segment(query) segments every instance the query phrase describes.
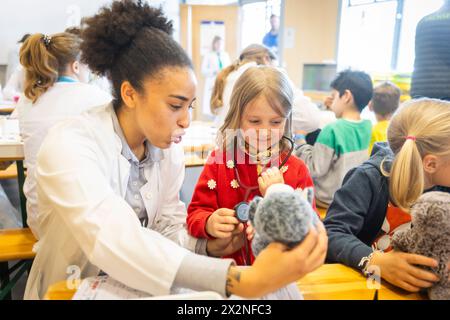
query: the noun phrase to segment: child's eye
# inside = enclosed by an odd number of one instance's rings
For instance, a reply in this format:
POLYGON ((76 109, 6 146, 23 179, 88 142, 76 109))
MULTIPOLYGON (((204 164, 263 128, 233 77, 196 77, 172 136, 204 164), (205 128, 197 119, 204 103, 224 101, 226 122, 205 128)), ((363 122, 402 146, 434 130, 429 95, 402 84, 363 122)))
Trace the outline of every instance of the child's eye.
POLYGON ((257 120, 250 120, 249 122, 253 124, 256 124, 260 122, 257 120))
POLYGON ((281 121, 273 121, 272 124, 277 125, 281 124, 281 121))
POLYGON ((182 106, 174 105, 170 105, 171 108, 177 111, 182 109, 182 106))

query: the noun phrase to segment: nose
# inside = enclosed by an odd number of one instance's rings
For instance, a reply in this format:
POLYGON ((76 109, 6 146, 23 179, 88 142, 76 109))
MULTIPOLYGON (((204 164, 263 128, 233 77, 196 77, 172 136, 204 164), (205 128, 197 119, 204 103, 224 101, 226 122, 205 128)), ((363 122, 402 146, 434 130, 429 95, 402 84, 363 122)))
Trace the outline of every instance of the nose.
POLYGON ((181 128, 185 129, 189 127, 191 119, 191 110, 186 110, 188 111, 183 112, 183 114, 181 118, 179 119, 178 124, 181 128))

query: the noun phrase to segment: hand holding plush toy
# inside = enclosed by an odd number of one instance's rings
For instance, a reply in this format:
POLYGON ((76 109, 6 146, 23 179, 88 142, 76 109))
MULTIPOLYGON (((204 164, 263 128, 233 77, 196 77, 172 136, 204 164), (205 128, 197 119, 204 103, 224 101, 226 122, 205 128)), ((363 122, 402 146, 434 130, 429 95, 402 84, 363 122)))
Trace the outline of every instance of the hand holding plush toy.
POLYGON ((265 198, 258 197, 254 198, 249 207, 249 214, 250 220, 255 230, 255 234, 252 244, 252 251, 256 257, 270 242, 280 242, 290 247, 294 247, 300 243, 308 233, 311 227, 320 220, 310 204, 304 197, 301 192, 297 192, 290 186, 283 184, 274 184, 268 188, 265 198))
MULTIPOLYGON (((254 198, 250 204, 248 213, 251 223, 256 231, 252 243, 252 249, 255 257, 272 242, 279 242, 284 244, 291 248, 297 246, 306 236, 315 223, 319 221, 318 217, 311 205, 305 198, 311 196, 309 190, 301 191, 296 191, 290 186, 283 184, 273 184, 267 188, 264 198, 258 197, 254 198)), ((266 296, 266 299, 283 299, 298 300, 303 298, 298 289, 296 283, 292 283, 274 294, 266 296)))
POLYGON ((393 236, 392 245, 395 250, 422 255, 432 258, 439 262, 438 268, 426 268, 438 275, 441 280, 428 290, 428 295, 431 300, 450 300, 450 286, 448 264, 450 260, 450 194, 442 192, 430 192, 422 195, 415 204, 411 208, 412 223, 410 229, 398 232, 393 236))

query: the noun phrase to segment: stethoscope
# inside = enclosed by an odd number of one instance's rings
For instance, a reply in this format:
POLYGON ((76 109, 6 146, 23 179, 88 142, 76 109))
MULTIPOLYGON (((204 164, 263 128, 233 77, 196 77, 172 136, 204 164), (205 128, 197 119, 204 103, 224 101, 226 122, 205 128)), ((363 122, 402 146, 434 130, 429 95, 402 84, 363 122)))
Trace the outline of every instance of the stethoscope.
MULTIPOLYGON (((248 186, 244 183, 241 181, 237 167, 237 135, 234 139, 234 152, 233 156, 234 168, 234 172, 239 186, 245 190, 244 202, 247 202, 251 192, 255 191, 259 189, 259 185, 252 186, 248 186)), ((288 140, 291 146, 290 150, 285 158, 281 163, 278 168, 281 169, 286 163, 289 159, 293 152, 295 146, 294 141, 290 138, 286 136, 283 136, 282 139, 284 139, 288 140)))
MULTIPOLYGON (((244 201, 237 204, 234 208, 237 218, 239 222, 243 223, 244 227, 243 233, 244 241, 244 247, 245 253, 244 260, 247 266, 251 264, 251 260, 249 246, 249 242, 247 238, 246 231, 248 226, 249 214, 249 209, 248 198, 251 192, 259 189, 259 185, 253 186, 248 186, 243 183, 240 179, 239 174, 237 167, 237 160, 236 162, 237 154, 237 137, 235 137, 234 142, 234 155, 233 153, 234 169, 236 179, 240 187, 247 191, 245 191, 244 201)), ((288 140, 291 146, 290 150, 285 158, 279 166, 279 170, 284 166, 292 154, 295 146, 294 141, 288 137, 284 136, 281 138, 288 140)))

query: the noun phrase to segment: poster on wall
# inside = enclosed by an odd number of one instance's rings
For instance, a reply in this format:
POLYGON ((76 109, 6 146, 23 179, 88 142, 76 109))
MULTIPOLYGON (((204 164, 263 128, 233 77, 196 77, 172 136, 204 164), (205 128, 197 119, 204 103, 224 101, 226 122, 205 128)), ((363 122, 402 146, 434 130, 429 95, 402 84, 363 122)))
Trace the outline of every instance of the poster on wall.
POLYGON ((223 43, 225 43, 225 21, 211 21, 205 20, 201 22, 200 35, 200 53, 202 57, 206 54, 212 50, 212 42, 215 36, 219 36, 223 39, 223 43))

